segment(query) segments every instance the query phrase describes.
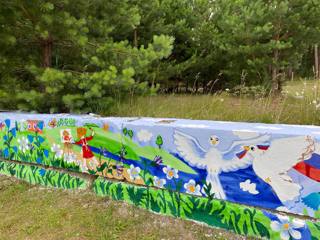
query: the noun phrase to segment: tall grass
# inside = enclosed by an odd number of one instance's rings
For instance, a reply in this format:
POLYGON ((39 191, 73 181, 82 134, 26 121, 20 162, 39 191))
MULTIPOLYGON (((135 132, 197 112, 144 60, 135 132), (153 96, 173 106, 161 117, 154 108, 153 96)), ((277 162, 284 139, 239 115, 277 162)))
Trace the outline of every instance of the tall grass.
POLYGON ((265 97, 261 97, 257 98, 245 96, 236 97, 226 91, 213 95, 165 95, 131 98, 125 102, 114 105, 112 109, 104 114, 120 116, 168 117, 215 120, 236 121, 274 123, 305 124, 311 124, 320 125, 320 102, 319 81, 305 81, 301 80, 299 81, 289 82, 285 88, 282 95, 275 97, 269 94, 265 97))

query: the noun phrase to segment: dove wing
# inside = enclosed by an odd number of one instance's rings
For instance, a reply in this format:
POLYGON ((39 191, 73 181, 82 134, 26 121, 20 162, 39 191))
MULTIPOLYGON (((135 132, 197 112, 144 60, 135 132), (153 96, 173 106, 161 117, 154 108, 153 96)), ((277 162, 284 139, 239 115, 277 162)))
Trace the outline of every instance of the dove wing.
POLYGON ((258 137, 257 137, 246 139, 234 141, 230 147, 229 146, 228 150, 224 151, 224 154, 229 152, 231 151, 237 146, 253 145, 265 143, 270 141, 271 135, 267 134, 265 134, 258 137))
POLYGON ((285 138, 277 139, 272 141, 270 148, 266 151, 264 159, 266 159, 266 166, 277 166, 274 169, 278 170, 279 173, 287 171, 291 168, 296 164, 301 161, 308 159, 314 151, 314 142, 312 139, 305 136, 296 136, 298 137, 285 138))
POLYGON ((252 164, 253 158, 248 154, 241 159, 240 159, 235 155, 230 159, 221 159, 219 163, 218 163, 220 166, 220 170, 224 172, 237 171, 237 170, 246 168, 252 164))
POLYGON ((181 132, 176 130, 174 134, 174 143, 181 156, 192 166, 194 166, 199 168, 204 169, 206 168, 208 163, 205 158, 206 152, 200 145, 198 141, 193 137, 181 132))

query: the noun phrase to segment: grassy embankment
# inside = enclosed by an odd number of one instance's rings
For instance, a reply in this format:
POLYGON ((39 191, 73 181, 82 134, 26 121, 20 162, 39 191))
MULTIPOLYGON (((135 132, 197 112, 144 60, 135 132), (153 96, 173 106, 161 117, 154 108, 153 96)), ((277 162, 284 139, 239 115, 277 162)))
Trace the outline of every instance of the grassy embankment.
POLYGON ((142 97, 134 99, 130 99, 127 103, 120 103, 113 108, 109 114, 119 116, 137 116, 160 117, 170 117, 194 119, 222 120, 231 121, 261 122, 266 123, 312 124, 320 125, 320 81, 304 81, 300 81, 288 82, 284 89, 285 94, 280 97, 269 96, 262 98, 252 98, 244 96, 235 97, 225 91, 219 94, 213 95, 176 95, 162 96, 142 97))

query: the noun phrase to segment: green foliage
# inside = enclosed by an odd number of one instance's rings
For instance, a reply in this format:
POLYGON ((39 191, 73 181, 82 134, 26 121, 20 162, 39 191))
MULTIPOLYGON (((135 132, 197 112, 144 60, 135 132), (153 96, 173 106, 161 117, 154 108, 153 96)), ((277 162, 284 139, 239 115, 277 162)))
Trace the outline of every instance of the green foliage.
POLYGON ((79 0, 76 5, 72 1, 64 0, 51 0, 45 1, 33 0, 28 2, 12 1, 0 12, 4 14, 0 19, 1 50, 6 47, 6 51, 0 51, 0 61, 11 67, 1 66, 0 73, 2 90, 0 92, 2 105, 7 107, 9 102, 16 108, 27 110, 33 110, 51 112, 63 111, 86 112, 96 110, 98 102, 106 102, 110 105, 115 100, 124 98, 128 93, 148 93, 145 75, 153 64, 169 56, 172 50, 173 38, 161 34, 155 35, 143 45, 134 48, 126 38, 140 22, 141 17, 138 10, 129 0, 121 1, 114 0, 92 1, 79 0))
POLYGON ((275 84, 281 85, 290 72, 308 77, 312 76, 313 56, 313 45, 320 42, 320 2, 312 0, 284 0, 259 1, 241 0, 237 1, 225 0, 210 1, 196 0, 94 0, 90 1, 80 0, 76 4, 68 0, 32 0, 25 2, 14 0, 2 5, 0 12, 0 107, 45 112, 90 112, 107 113, 116 102, 138 94, 153 94, 158 91, 165 92, 177 92, 181 91, 210 93, 226 88, 263 85, 269 88, 275 84))
POLYGON ((271 221, 259 210, 253 209, 219 200, 211 199, 200 197, 196 197, 163 189, 157 189, 146 187, 139 187, 124 183, 112 182, 99 178, 94 183, 94 191, 100 196, 109 196, 114 199, 118 200, 122 200, 140 207, 145 208, 160 213, 180 217, 186 219, 190 219, 205 223, 213 226, 231 230, 239 234, 242 234, 250 236, 257 236, 269 238, 271 235, 277 238, 277 233, 272 232, 269 226, 271 221))
POLYGON ((61 173, 56 171, 43 169, 43 168, 35 166, 30 166, 13 163, 3 162, 5 161, 0 161, 0 174, 9 176, 13 176, 17 178, 28 182, 31 184, 38 184, 43 185, 49 187, 54 187, 66 189, 84 189, 87 185, 86 181, 77 177, 74 177, 66 173, 61 173))

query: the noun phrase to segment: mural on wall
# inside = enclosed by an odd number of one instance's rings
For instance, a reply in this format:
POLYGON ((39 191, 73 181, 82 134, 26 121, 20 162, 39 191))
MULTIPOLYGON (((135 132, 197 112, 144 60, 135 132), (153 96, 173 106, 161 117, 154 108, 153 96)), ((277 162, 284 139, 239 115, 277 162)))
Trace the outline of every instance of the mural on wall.
POLYGON ((171 119, 135 118, 97 118, 89 116, 59 114, 55 115, 0 113, 1 157, 8 159, 29 162, 68 169, 121 180, 136 184, 168 190, 213 199, 220 199, 243 204, 320 218, 320 150, 319 146, 320 127, 258 124, 171 119))
POLYGON ((21 180, 26 181, 31 184, 38 184, 49 187, 53 187, 67 189, 85 189, 88 184, 85 180, 77 177, 72 176, 66 173, 63 173, 52 170, 50 170, 35 166, 29 166, 20 164, 4 162, 5 161, 0 161, 0 174, 8 176, 13 176, 21 180))
POLYGON ((112 182, 98 177, 94 184, 94 191, 100 196, 109 196, 116 200, 121 200, 139 207, 163 214, 192 220, 208 224, 208 225, 233 231, 238 234, 265 238, 270 239, 281 239, 285 240, 294 239, 319 239, 320 233, 320 224, 311 221, 285 216, 281 214, 275 214, 265 211, 211 198, 205 198, 164 189, 158 189, 132 185, 121 182, 112 182))

